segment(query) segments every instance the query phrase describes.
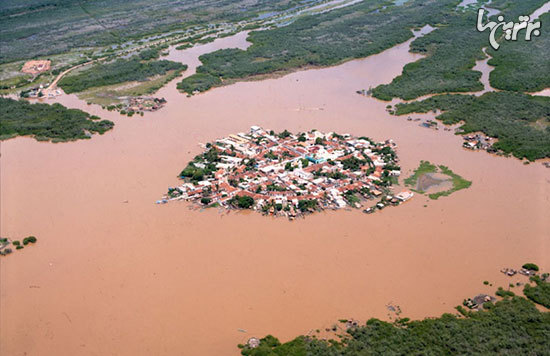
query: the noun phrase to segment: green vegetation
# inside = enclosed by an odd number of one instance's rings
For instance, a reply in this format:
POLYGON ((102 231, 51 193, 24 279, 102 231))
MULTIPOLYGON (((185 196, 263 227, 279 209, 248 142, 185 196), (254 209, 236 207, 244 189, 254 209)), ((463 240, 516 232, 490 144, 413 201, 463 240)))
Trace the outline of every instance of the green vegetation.
POLYGON ((283 186, 282 186, 275 184, 270 184, 266 186, 266 190, 269 191, 286 191, 286 188, 283 186))
POLYGON ((539 271, 539 266, 533 263, 526 263, 521 267, 523 268, 532 271, 539 271))
POLYGON ((268 30, 251 32, 248 39, 253 44, 245 50, 235 49, 225 49, 206 54, 200 57, 203 65, 197 68, 198 73, 182 80, 181 87, 197 88, 193 84, 199 74, 210 82, 219 80, 218 85, 224 80, 231 79, 235 80, 278 72, 285 72, 308 66, 327 66, 337 64, 350 59, 366 57, 375 54, 412 38, 411 28, 417 28, 429 23, 435 24, 444 20, 456 5, 456 1, 411 0, 399 6, 385 0, 374 0, 360 3, 313 16, 304 16, 286 26, 268 30))
POLYGON ((123 97, 131 97, 144 96, 155 92, 166 84, 180 75, 180 71, 172 70, 166 73, 166 74, 154 77, 142 82, 128 82, 98 87, 91 88, 79 93, 78 97, 87 102, 100 105, 111 111, 117 109, 122 114, 127 112, 122 109, 124 100, 123 97))
POLYGON ((435 200, 442 196, 447 196, 459 190, 467 188, 471 186, 472 182, 465 179, 455 173, 447 167, 443 165, 436 166, 427 161, 421 161, 419 167, 415 169, 412 175, 404 180, 405 185, 415 188, 411 189, 421 194, 425 193, 417 188, 416 189, 418 181, 423 175, 433 173, 440 173, 449 176, 452 180, 453 187, 447 190, 434 193, 428 195, 430 199, 434 199, 435 200))
POLYGON ((437 167, 429 162, 428 161, 424 161, 422 160, 418 168, 414 170, 413 174, 409 177, 404 180, 404 183, 408 186, 416 186, 417 182, 420 177, 421 176, 427 173, 434 173, 437 171, 437 167))
POLYGON ((211 23, 234 22, 255 18, 260 13, 286 10, 297 5, 296 1, 280 0, 260 0, 252 2, 245 0, 191 0, 187 1, 157 0, 153 2, 146 0, 114 0, 98 2, 94 1, 66 0, 29 0, 24 2, 15 0, 2 0, 0 4, 0 63, 40 56, 63 53, 75 48, 86 50, 97 46, 120 45, 128 41, 135 41, 148 36, 154 36, 188 29, 193 32, 192 27, 211 23))
POLYGON ((439 167, 441 173, 446 175, 452 178, 453 187, 450 189, 445 191, 434 193, 428 195, 430 198, 435 200, 442 196, 447 196, 459 190, 465 189, 471 186, 472 182, 465 179, 458 175, 445 166, 441 165, 439 167))
POLYGON ((254 200, 252 197, 245 195, 236 195, 229 200, 229 204, 230 204, 241 209, 247 209, 251 208, 254 204, 254 200))
POLYGON ((389 84, 377 86, 372 92, 373 97, 384 100, 390 100, 394 97, 410 100, 426 94, 448 92, 465 92, 482 90, 484 85, 479 81, 482 73, 471 70, 476 61, 483 58, 482 46, 487 45, 487 34, 475 31, 476 16, 474 12, 463 13, 457 12, 451 14, 443 26, 423 37, 417 39, 411 43, 411 52, 429 56, 404 66, 402 74, 397 77, 389 84))
POLYGON ((177 84, 177 89, 178 89, 188 94, 192 94, 196 91, 202 92, 207 90, 214 86, 221 84, 221 80, 217 77, 215 77, 206 73, 198 73, 186 78, 177 84))
MULTIPOLYGON (((550 87, 550 61, 543 59, 550 57, 550 36, 547 31, 542 31, 540 36, 536 37, 532 37, 531 41, 526 41, 522 38, 516 41, 504 41, 497 52, 490 48, 486 51, 492 58, 487 63, 495 67, 490 74, 490 82, 492 87, 503 90, 534 92, 550 87)), ((550 13, 546 13, 539 18, 543 25, 550 22, 550 13)))
POLYGON ((542 279, 538 276, 534 276, 530 279, 536 284, 533 286, 526 284, 524 288, 524 293, 529 299, 538 304, 545 306, 546 308, 550 308, 550 285, 547 281, 542 279))
MULTIPOLYGON (((483 85, 479 80, 482 73, 472 70, 476 60, 485 58, 482 49, 488 46, 487 32, 479 33, 474 25, 477 20, 477 11, 471 10, 463 11, 449 11, 436 30, 415 40, 411 45, 411 52, 427 55, 426 57, 405 66, 401 75, 397 77, 389 84, 379 86, 373 89, 372 96, 384 100, 390 100, 395 97, 410 100, 428 94, 476 91, 483 90, 483 85)), ((543 70, 548 67, 548 62, 540 59, 548 57, 550 49, 545 45, 549 40, 534 40, 530 42, 520 41, 503 41, 496 58, 491 64, 502 65, 503 69, 496 68, 497 74, 491 76, 491 83, 498 79, 501 84, 508 80, 507 85, 500 85, 504 90, 511 87, 534 86, 550 82, 550 73, 543 70), (546 48, 534 49, 540 57, 530 55, 532 45, 546 48), (518 62, 518 56, 524 59, 518 62), (543 78, 534 80, 535 76, 543 78), (523 67, 516 72, 518 66, 523 67), (530 79, 531 83, 523 82, 530 79), (535 61, 539 63, 531 65, 535 61)), ((500 8, 503 16, 511 21, 521 15, 529 14, 544 4, 546 0, 532 0, 518 1, 496 0, 491 2, 491 7, 500 8)))
POLYGON ((515 296, 515 293, 511 292, 513 291, 505 290, 501 287, 499 287, 497 291, 494 293, 498 296, 504 298, 511 297, 515 296))
MULTIPOLYGON (((351 328, 338 340, 327 341, 305 336, 300 336, 286 343, 280 343, 278 339, 270 335, 260 340, 259 348, 251 348, 246 345, 238 345, 243 356, 262 356, 266 355, 281 356, 349 356, 372 355, 547 355, 550 347, 550 312, 542 312, 537 309, 534 303, 523 297, 514 296, 512 292, 504 291, 504 299, 493 303, 484 303, 484 309, 479 311, 468 311, 459 305, 457 308, 461 315, 445 314, 437 318, 428 318, 412 322, 407 318, 401 318, 392 323, 382 321, 374 318, 367 321, 365 325, 351 328)), ((537 298, 529 298, 538 303, 541 301, 550 302, 550 284, 538 278, 536 287, 525 286, 531 295, 536 288, 537 298)))
POLYGON ((366 160, 362 160, 353 156, 352 157, 345 159, 341 161, 345 170, 349 170, 356 171, 360 169, 360 167, 366 163, 366 160))
POLYGON ((437 108, 444 112, 435 118, 446 124, 455 124, 462 121, 465 123, 460 127, 464 133, 468 133, 480 131, 499 140, 492 147, 508 154, 513 154, 516 158, 532 160, 550 157, 550 126, 539 128, 535 126, 536 122, 550 123, 550 97, 535 97, 525 94, 509 92, 490 92, 478 97, 470 95, 459 95, 447 94, 435 96, 424 100, 396 105, 396 115, 403 115, 415 112, 420 113, 425 113, 437 108))
POLYGON ((26 245, 30 243, 34 243, 33 244, 37 242, 37 240, 35 236, 29 236, 23 239, 23 244, 26 245))
POLYGON ((14 246, 16 250, 20 250, 22 249, 29 244, 33 244, 37 242, 37 238, 34 236, 28 236, 23 239, 22 242, 18 240, 13 240, 11 241, 7 238, 0 238, 0 256, 5 256, 10 254, 14 251, 9 247, 10 243, 14 246))
MULTIPOLYGON (((396 115, 401 115, 414 112, 427 112, 438 109, 445 112, 436 118, 447 124, 454 124, 464 120, 463 133, 480 131, 499 140, 493 148, 522 159, 533 160, 550 156, 550 100, 546 98, 535 98, 516 92, 491 92, 478 97, 467 95, 438 95, 422 101, 397 105, 396 115)), ((488 47, 487 33, 480 33, 470 24, 475 23, 476 13, 474 5, 470 10, 451 12, 435 31, 413 41, 410 51, 426 55, 426 57, 405 66, 401 75, 388 84, 373 89, 373 96, 387 101, 397 97, 408 100, 428 94, 475 91, 481 90, 480 73, 472 70, 476 60, 484 58, 482 49, 488 47)), ((501 38, 501 48, 497 51, 488 49, 488 54, 492 56, 488 63, 496 67, 490 75, 490 83, 495 88, 512 91, 537 91, 550 86, 550 62, 541 59, 550 56, 550 36, 542 31, 541 37, 533 37, 532 41, 505 41, 501 38)), ((519 2, 496 0, 491 2, 491 7, 498 8, 506 19, 516 19, 520 15, 529 14, 544 4, 544 0, 531 0, 519 2)), ((550 19, 550 13, 541 17, 542 21, 550 19)))
POLYGON ((355 194, 356 192, 357 191, 349 190, 344 193, 344 197, 347 202, 351 205, 353 206, 355 203, 359 203, 360 201, 359 197, 355 194))
POLYGON ((81 92, 90 88, 103 86, 133 81, 144 81, 151 77, 158 75, 163 75, 172 70, 180 72, 188 68, 187 66, 180 63, 164 60, 148 62, 142 62, 137 55, 127 60, 120 59, 110 63, 95 65, 89 69, 80 72, 76 74, 63 77, 58 85, 67 93, 81 92))
POLYGON ((159 58, 162 50, 166 49, 170 46, 166 45, 161 45, 163 46, 154 46, 150 48, 148 48, 138 53, 137 57, 141 60, 146 61, 159 58))
POLYGON ((13 77, 2 80, 0 80, 0 90, 9 89, 13 87, 18 88, 26 85, 31 81, 32 77, 29 75, 20 75, 13 77))
POLYGON ((312 210, 316 208, 318 204, 318 201, 315 199, 305 199, 303 200, 299 200, 298 203, 298 209, 301 211, 305 211, 312 210))
POLYGON ((52 140, 55 142, 90 138, 92 133, 97 133, 102 134, 110 129, 114 126, 113 122, 106 120, 99 120, 98 116, 93 116, 83 111, 76 109, 69 109, 57 103, 51 105, 38 103, 32 104, 23 100, 16 100, 0 97, 0 139, 4 139, 17 136, 32 136, 39 140, 52 140))

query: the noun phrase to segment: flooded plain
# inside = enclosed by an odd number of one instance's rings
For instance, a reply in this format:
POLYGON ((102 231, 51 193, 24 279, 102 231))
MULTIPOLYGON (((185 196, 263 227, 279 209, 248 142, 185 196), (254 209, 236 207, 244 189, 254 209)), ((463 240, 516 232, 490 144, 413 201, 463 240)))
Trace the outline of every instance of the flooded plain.
MULTIPOLYGON (((341 318, 388 318, 387 304, 399 305, 405 317, 420 318, 448 313, 466 297, 491 292, 523 277, 508 278, 498 271, 503 267, 517 267, 528 261, 550 270, 550 170, 538 163, 526 165, 517 160, 462 149, 462 138, 444 130, 434 131, 386 112, 386 103, 355 94, 357 90, 392 81, 405 64, 420 58, 408 52, 409 41, 377 55, 329 68, 296 72, 277 79, 238 83, 189 98, 177 92, 175 80, 157 93, 169 101, 161 111, 130 118, 86 104, 70 94, 54 99, 70 107, 81 108, 115 122, 114 130, 90 140, 58 144, 39 142, 27 137, 1 142, 1 235, 9 238, 36 235, 39 243, 0 260, 0 355, 238 355, 236 344, 271 333, 285 340, 314 329, 328 327, 341 318), (247 129, 252 125, 295 132, 315 129, 395 140, 405 176, 423 160, 445 165, 473 183, 471 187, 434 201, 420 194, 401 206, 366 215, 357 210, 319 213, 294 222, 249 212, 221 214, 216 210, 192 211, 187 203, 153 204, 169 187, 178 183, 176 176, 190 159, 201 151, 198 144, 247 129), (483 285, 484 279, 494 283, 492 287, 483 285)), ((242 35, 208 44, 213 48, 247 46, 242 35)), ((194 70, 191 56, 188 74, 194 70)))

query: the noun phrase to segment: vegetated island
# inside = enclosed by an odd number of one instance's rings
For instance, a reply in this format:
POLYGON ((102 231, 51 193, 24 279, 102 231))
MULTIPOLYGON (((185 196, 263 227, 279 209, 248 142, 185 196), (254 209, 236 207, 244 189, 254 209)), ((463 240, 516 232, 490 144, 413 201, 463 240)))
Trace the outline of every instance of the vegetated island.
MULTIPOLYGON (((402 73, 387 84, 383 84, 373 89, 372 94, 375 98, 388 101, 397 98, 412 100, 428 94, 451 93, 481 91, 484 85, 480 82, 481 72, 473 70, 476 61, 486 58, 482 48, 490 48, 487 32, 480 32, 476 30, 477 14, 477 7, 486 6, 486 2, 478 1, 476 5, 470 8, 456 7, 448 7, 444 19, 436 26, 436 30, 414 40, 411 44, 410 52, 425 55, 425 57, 404 66, 402 73)), ((514 41, 502 41, 499 51, 490 51, 500 54, 490 63, 498 65, 490 77, 491 86, 496 81, 522 82, 537 77, 549 78, 549 74, 544 71, 545 61, 536 65, 529 65, 538 58, 547 58, 550 54, 550 50, 543 38, 550 36, 544 33, 528 42, 521 39, 514 41), (508 48, 523 48, 528 52, 510 51, 508 48), (516 77, 508 75, 509 71, 517 72, 520 76, 516 77), (507 70, 502 72, 504 66, 507 70), (526 77, 521 79, 521 74, 526 77)), ((489 6, 499 10, 501 15, 508 21, 518 20, 518 16, 528 15, 545 4, 548 0, 531 0, 519 1, 493 0, 489 6)), ((530 84, 533 92, 549 79, 536 79, 530 84)), ((509 89, 514 88, 523 89, 524 85, 516 84, 508 87, 502 85, 498 87, 509 89)), ((501 37, 502 32, 498 31, 497 38, 501 37)), ((495 15, 492 19, 497 20, 495 15)))
MULTIPOLYGON (((487 42, 487 34, 478 32, 471 24, 476 22, 477 8, 486 5, 480 2, 465 9, 460 7, 450 12, 443 26, 438 26, 436 30, 412 41, 411 52, 427 56, 405 66, 401 74, 390 83, 381 85, 369 91, 373 97, 384 100, 396 98, 411 100, 430 94, 436 95, 420 101, 396 104, 395 115, 443 111, 437 118, 447 125, 463 123, 458 134, 481 132, 497 142, 486 147, 483 139, 463 143, 468 149, 484 148, 491 152, 513 156, 531 161, 550 157, 550 97, 533 97, 522 92, 534 92, 548 87, 550 80, 550 62, 539 59, 550 57, 550 34, 545 32, 529 41, 522 39, 515 41, 507 41, 497 32, 501 45, 499 51, 492 50, 487 42), (491 91, 480 96, 456 94, 460 92, 482 91, 481 73, 473 69, 476 60, 485 59, 484 48, 491 57, 488 63, 496 67, 490 72, 489 81, 492 87, 503 91, 499 92, 491 91)), ((518 2, 496 0, 491 2, 490 7, 498 10, 504 18, 514 20, 521 16, 530 14, 545 4, 546 0, 529 0, 518 2)), ((546 13, 539 18, 542 23, 549 22, 550 14, 546 13)))
POLYGON ((426 113, 433 110, 439 110, 443 111, 436 118, 448 125, 463 122, 459 129, 458 134, 468 134, 476 132, 482 132, 488 136, 497 140, 490 147, 503 153, 513 155, 520 159, 526 159, 530 161, 550 157, 550 98, 533 96, 521 93, 505 92, 489 92, 477 97, 472 95, 446 94, 431 97, 422 101, 396 104, 395 115, 403 115, 413 113, 426 113))
POLYGON ((34 244, 37 242, 37 238, 34 236, 27 236, 22 241, 16 240, 12 240, 8 238, 0 238, 0 256, 6 256, 12 253, 14 251, 10 245, 17 250, 21 250, 26 246, 30 244, 34 244))
POLYGON ((172 61, 155 59, 160 55, 159 50, 149 49, 127 59, 118 59, 111 62, 96 64, 75 74, 71 73, 61 79, 58 85, 67 93, 78 93, 81 98, 89 103, 99 104, 109 110, 118 110, 123 114, 130 116, 134 114, 159 109, 166 101, 162 98, 149 98, 144 96, 155 92, 167 83, 178 76, 187 69, 187 65, 172 61))
POLYGON ((304 16, 281 26, 270 29, 251 32, 247 40, 253 44, 245 50, 237 49, 224 49, 205 54, 199 57, 202 63, 197 69, 197 73, 185 78, 179 83, 178 88, 189 94, 207 90, 213 87, 228 84, 240 80, 261 79, 267 75, 282 74, 309 67, 324 67, 338 64, 351 59, 362 58, 381 52, 413 37, 412 29, 446 22, 451 8, 456 7, 456 1, 438 0, 413 0, 397 3, 380 0, 358 2, 349 6, 311 16, 304 16))
POLYGON ((465 179, 455 173, 447 167, 443 165, 436 166, 428 161, 421 161, 419 166, 412 175, 404 180, 405 185, 411 187, 412 191, 422 194, 424 194, 428 191, 436 191, 428 194, 428 197, 435 200, 442 196, 447 196, 459 190, 468 188, 471 186, 472 182, 465 179))
POLYGON ((31 136, 40 141, 45 141, 60 142, 91 138, 93 133, 103 134, 114 126, 114 123, 108 120, 102 120, 98 117, 87 113, 78 109, 69 109, 60 104, 56 103, 51 105, 39 103, 32 104, 24 100, 16 100, 0 97, 0 140, 18 136, 31 136))
POLYGON ((495 293, 501 300, 491 296, 482 294, 464 301, 465 307, 457 306, 457 314, 446 313, 437 318, 431 318, 415 321, 398 316, 394 322, 387 322, 373 318, 360 326, 358 322, 342 319, 343 327, 337 325, 333 326, 334 331, 342 331, 339 338, 320 340, 316 335, 300 336, 283 344, 271 334, 261 339, 250 338, 246 345, 238 345, 243 356, 277 355, 294 356, 310 355, 315 356, 401 355, 501 354, 506 355, 547 355, 550 348, 550 312, 538 310, 536 304, 550 308, 550 284, 548 280, 549 273, 530 276, 530 284, 526 282, 523 292, 526 297, 517 295, 510 289, 499 288, 495 293))
POLYGON ((165 203, 171 200, 181 200, 192 201, 205 207, 221 206, 226 208, 251 209, 275 216, 285 216, 290 219, 324 209, 337 209, 349 207, 361 208, 363 203, 371 199, 380 198, 379 202, 364 212, 371 212, 389 205, 398 205, 412 197, 413 193, 407 190, 393 196, 390 188, 400 174, 394 141, 376 142, 366 137, 357 137, 347 134, 342 135, 332 132, 326 134, 316 130, 295 135, 286 130, 278 134, 253 125, 248 133, 234 134, 207 144, 205 152, 195 157, 178 176, 185 181, 181 186, 169 189, 165 197, 156 203, 165 203))

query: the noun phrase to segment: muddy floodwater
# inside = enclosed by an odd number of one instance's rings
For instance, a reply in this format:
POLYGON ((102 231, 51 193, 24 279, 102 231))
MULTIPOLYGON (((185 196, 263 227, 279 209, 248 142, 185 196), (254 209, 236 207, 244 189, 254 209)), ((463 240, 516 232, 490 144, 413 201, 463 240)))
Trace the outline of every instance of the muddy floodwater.
MULTIPOLYGON (((354 93, 390 81, 402 71, 403 65, 420 58, 408 52, 410 41, 377 55, 329 68, 296 72, 277 79, 238 83, 189 98, 175 90, 176 80, 158 92, 169 101, 163 110, 130 118, 87 105, 72 94, 54 99, 70 107, 81 108, 116 123, 114 130, 90 140, 57 144, 39 142, 28 137, 1 142, 1 236, 16 238, 36 234, 39 243, 1 259, 0 331, 2 355, 238 355, 236 344, 271 333, 285 340, 314 329, 329 327, 340 318, 388 318, 387 304, 399 305, 406 317, 419 318, 450 312, 467 297, 488 292, 524 277, 510 279, 499 272, 502 267, 517 267, 528 261, 550 270, 550 170, 537 163, 526 165, 517 160, 462 149, 462 138, 448 131, 427 129, 402 117, 391 117, 385 110, 386 103, 354 93), (178 184, 177 173, 202 149, 197 145, 232 133, 248 130, 251 125, 296 132, 314 129, 369 136, 377 140, 394 139, 405 177, 423 160, 445 165, 473 183, 471 187, 435 201, 419 194, 403 205, 367 215, 357 210, 318 213, 293 222, 249 212, 222 214, 216 210, 195 211, 187 203, 153 204, 169 187, 178 184), (482 285, 485 279, 493 283, 492 287, 482 285)), ((207 44, 209 50, 224 47, 247 47, 244 34, 207 44)), ((188 58, 192 74, 200 48, 170 54, 171 59, 188 58)))

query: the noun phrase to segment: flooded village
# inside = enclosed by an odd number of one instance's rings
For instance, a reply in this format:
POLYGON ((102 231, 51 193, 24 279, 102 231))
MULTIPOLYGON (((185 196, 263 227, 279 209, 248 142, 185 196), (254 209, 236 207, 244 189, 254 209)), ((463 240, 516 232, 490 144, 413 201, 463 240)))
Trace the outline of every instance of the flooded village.
POLYGON ((295 135, 286 130, 278 134, 271 130, 265 130, 258 126, 251 126, 250 132, 234 134, 205 145, 206 152, 195 157, 179 175, 185 181, 181 186, 170 188, 166 196, 156 203, 164 203, 170 200, 181 200, 192 201, 203 206, 220 206, 228 208, 254 209, 270 215, 285 216, 292 220, 298 216, 324 209, 361 208, 362 202, 369 199, 382 198, 377 204, 364 211, 368 212, 382 208, 387 204, 397 205, 411 198, 414 194, 407 190, 393 196, 390 189, 401 173, 395 149, 396 145, 392 140, 376 142, 366 137, 356 137, 349 134, 325 133, 315 130, 295 135))
MULTIPOLYGON (((73 94, 57 96, 51 100, 116 122, 116 129, 93 139, 61 144, 46 144, 23 136, 2 142, 2 181, 2 237, 38 235, 41 243, 1 258, 3 347, 5 354, 57 354, 61 348, 69 354, 169 355, 175 349, 194 355, 238 355, 235 345, 255 336, 273 334, 287 340, 316 328, 324 329, 343 317, 364 320, 375 317, 387 320, 387 304, 400 305, 404 316, 417 319, 454 311, 466 296, 493 295, 497 286, 505 286, 525 276, 510 277, 498 271, 501 266, 520 266, 526 261, 540 261, 540 267, 549 270, 548 209, 548 169, 538 164, 524 165, 518 160, 473 153, 461 148, 462 138, 446 131, 421 128, 415 121, 396 120, 385 111, 386 103, 352 94, 356 89, 386 83, 401 73, 404 65, 419 58, 406 42, 378 55, 319 70, 300 71, 280 78, 231 85, 189 98, 181 97, 174 81, 153 95, 168 100, 163 109, 130 119, 96 105, 90 105, 73 94), (366 134, 377 142, 390 137, 397 143, 401 176, 407 176, 423 159, 448 165, 476 183, 449 198, 433 201, 419 194, 405 204, 367 217, 358 209, 319 212, 294 221, 267 218, 258 213, 218 214, 215 209, 190 210, 183 203, 153 204, 176 180, 175 175, 205 149, 196 145, 239 131, 247 132, 251 125, 302 133, 314 127, 323 132, 335 131, 366 134), (406 276, 398 283, 380 270, 391 261, 393 275, 406 276), (324 110, 294 110, 301 107, 318 107, 324 110), (57 224, 63 218, 71 224, 57 224), (481 283, 487 278, 493 286, 481 283)), ((245 47, 245 35, 207 43, 208 49, 245 47)), ((196 54, 193 48, 176 53, 196 54)))

